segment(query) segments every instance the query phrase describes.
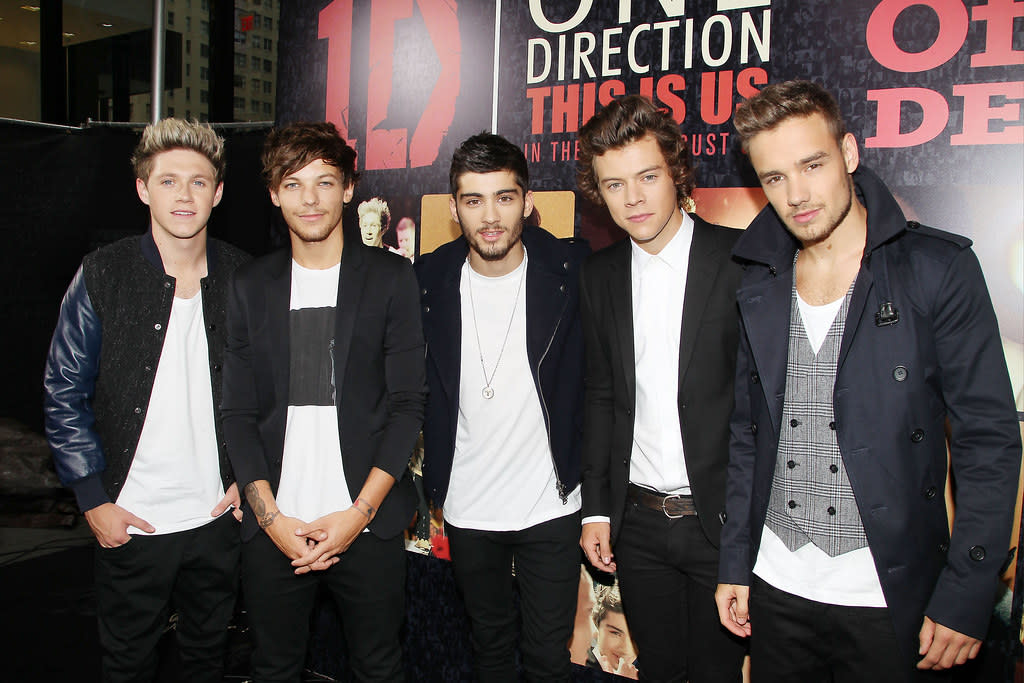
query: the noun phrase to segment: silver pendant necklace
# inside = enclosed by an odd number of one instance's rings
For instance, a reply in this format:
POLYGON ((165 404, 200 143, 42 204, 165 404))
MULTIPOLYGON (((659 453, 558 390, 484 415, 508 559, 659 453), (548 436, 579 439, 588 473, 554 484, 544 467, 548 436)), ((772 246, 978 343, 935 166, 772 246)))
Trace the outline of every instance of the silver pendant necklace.
MULTIPOLYGON (((471 309, 473 317, 474 329, 477 341, 480 362, 485 384, 481 392, 484 399, 491 399, 494 395, 492 383, 498 369, 505 347, 507 343, 517 307, 525 275, 525 266, 521 274, 508 325, 493 369, 489 376, 486 369, 475 311, 472 283, 473 272, 467 273, 467 280, 471 303, 471 309)), ((467 256, 467 264, 471 272, 472 267, 467 256)))

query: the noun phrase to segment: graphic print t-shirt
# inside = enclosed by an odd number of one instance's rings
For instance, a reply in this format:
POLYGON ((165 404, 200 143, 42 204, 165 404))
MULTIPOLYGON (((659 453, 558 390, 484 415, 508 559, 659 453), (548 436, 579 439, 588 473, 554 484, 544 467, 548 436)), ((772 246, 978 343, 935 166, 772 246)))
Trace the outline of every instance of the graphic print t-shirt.
POLYGON ((289 321, 290 374, 288 407, 281 480, 275 499, 283 514, 310 522, 329 513, 348 508, 352 503, 343 468, 337 414, 337 392, 334 363, 335 326, 340 264, 325 270, 307 269, 292 261, 289 321))

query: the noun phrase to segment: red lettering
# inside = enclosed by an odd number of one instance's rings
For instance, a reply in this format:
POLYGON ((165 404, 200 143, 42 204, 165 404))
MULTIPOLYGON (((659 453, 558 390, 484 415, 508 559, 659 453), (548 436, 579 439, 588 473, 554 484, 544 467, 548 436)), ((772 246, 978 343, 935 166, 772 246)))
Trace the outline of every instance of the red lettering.
POLYGON ((528 88, 525 93, 532 103, 531 110, 531 126, 532 134, 536 135, 543 133, 545 100, 551 96, 551 87, 539 87, 535 88, 528 88))
POLYGON ((992 106, 991 99, 1000 96, 1008 100, 1024 100, 1024 80, 1019 82, 963 84, 953 86, 953 95, 963 97, 964 103, 962 132, 951 136, 950 145, 957 145, 1024 144, 1024 129, 1021 125, 1021 107, 1019 103, 1012 104, 1008 102, 998 106, 992 106), (989 131, 989 121, 1003 121, 1002 130, 989 131))
POLYGON ((639 93, 645 97, 653 100, 654 90, 654 81, 653 77, 644 77, 640 79, 639 88, 639 93))
POLYGON ((700 106, 702 121, 709 124, 720 124, 728 121, 732 113, 733 91, 733 72, 729 70, 718 72, 703 72, 701 81, 700 106))
POLYGON ((374 38, 370 41, 368 82, 373 85, 368 90, 366 113, 366 142, 365 165, 367 169, 386 169, 405 168, 407 164, 407 129, 391 129, 380 127, 386 117, 392 86, 394 39, 394 23, 398 20, 412 17, 412 0, 395 0, 391 2, 374 2, 371 9, 370 34, 374 38))
POLYGON ((736 85, 737 92, 740 97, 747 99, 757 94, 760 90, 754 85, 764 85, 768 83, 768 77, 767 73, 763 68, 757 67, 751 67, 743 70, 738 74, 736 85))
POLYGON ((876 135, 865 139, 865 148, 896 148, 920 145, 933 139, 942 132, 948 121, 949 111, 947 102, 941 94, 932 90, 923 88, 895 88, 883 90, 867 90, 867 100, 877 102, 877 114, 876 135), (912 102, 920 106, 923 114, 921 123, 914 131, 900 132, 900 116, 903 102, 912 102))
POLYGON ((579 118, 580 114, 579 103, 580 87, 578 83, 567 86, 554 86, 552 90, 552 133, 575 132, 579 129, 579 118))
POLYGON ((884 67, 901 72, 919 72, 935 68, 946 62, 954 56, 963 44, 968 32, 968 13, 961 0, 882 0, 871 13, 866 30, 866 41, 868 49, 876 61, 884 67), (939 32, 932 46, 918 53, 908 53, 896 45, 893 34, 895 21, 904 10, 915 5, 927 6, 935 12, 939 20, 939 32))
POLYGON ((974 21, 986 23, 985 51, 971 56, 970 67, 1013 65, 1024 65, 1024 51, 1013 49, 1012 42, 1014 31, 1014 19, 1024 17, 1024 2, 1012 0, 989 0, 988 5, 979 5, 972 8, 971 16, 974 21))
POLYGON ((592 82, 583 83, 582 121, 588 121, 596 113, 596 94, 597 90, 596 83, 592 82))
MULTIPOLYGON (((318 39, 328 39, 327 70, 325 100, 325 120, 334 123, 343 138, 347 138, 348 132, 351 63, 350 47, 352 34, 352 18, 353 0, 335 0, 321 10, 318 16, 318 39)), ((348 144, 355 148, 355 140, 348 139, 348 144)))
POLYGON ((461 39, 456 11, 457 7, 455 0, 416 0, 440 64, 440 72, 430 98, 417 125, 409 147, 410 167, 430 166, 437 158, 441 143, 454 119, 456 99, 460 91, 460 71, 461 39))
POLYGON ((625 84, 619 80, 609 80, 601 83, 598 92, 598 100, 603 107, 616 98, 626 94, 625 84))
POLYGON ((670 109, 670 114, 677 123, 682 123, 685 118, 686 112, 686 106, 684 100, 674 93, 685 90, 685 80, 683 76, 679 74, 667 74, 659 79, 657 86, 657 96, 660 103, 666 106, 670 109))

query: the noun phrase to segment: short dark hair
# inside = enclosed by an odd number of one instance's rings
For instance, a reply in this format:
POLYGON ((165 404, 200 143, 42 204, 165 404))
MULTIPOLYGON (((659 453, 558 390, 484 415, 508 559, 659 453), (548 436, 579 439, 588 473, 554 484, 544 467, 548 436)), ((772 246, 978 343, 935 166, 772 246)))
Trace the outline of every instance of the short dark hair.
POLYGON ((610 150, 622 148, 649 135, 656 140, 676 186, 678 203, 681 207, 687 202, 695 186, 695 174, 687 147, 683 140, 678 126, 668 113, 658 109, 649 98, 639 95, 630 95, 612 101, 592 117, 581 129, 579 135, 580 148, 577 169, 577 184, 582 193, 593 202, 599 205, 603 203, 594 169, 594 158, 602 155, 610 150))
POLYGON ((483 132, 466 139, 454 152, 450 169, 450 189, 453 196, 457 195, 459 178, 466 173, 489 173, 499 171, 509 171, 513 173, 516 182, 525 196, 529 188, 529 172, 525 155, 520 148, 503 137, 491 133, 483 132))
POLYGON ((320 160, 339 169, 345 185, 355 184, 359 176, 355 169, 356 153, 344 140, 332 122, 297 122, 272 131, 267 137, 262 155, 263 175, 269 189, 276 190, 285 176, 301 169, 315 161, 320 160))
POLYGON ((746 150, 749 140, 759 133, 772 129, 791 117, 805 117, 821 113, 837 143, 841 143, 846 133, 846 128, 838 105, 832 94, 816 83, 804 80, 791 80, 780 83, 767 85, 760 92, 739 105, 733 119, 744 150, 746 150))
POLYGON ((620 594, 617 585, 610 585, 599 588, 597 593, 594 607, 592 611, 592 620, 596 628, 599 627, 601 622, 605 617, 608 612, 623 614, 624 612, 620 594))

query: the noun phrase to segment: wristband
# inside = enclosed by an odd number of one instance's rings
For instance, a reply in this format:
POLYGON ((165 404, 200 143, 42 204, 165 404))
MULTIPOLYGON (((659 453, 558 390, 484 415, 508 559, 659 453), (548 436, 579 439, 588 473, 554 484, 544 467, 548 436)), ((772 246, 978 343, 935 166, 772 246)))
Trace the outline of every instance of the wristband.
POLYGON ((354 508, 362 514, 364 514, 368 520, 372 519, 373 514, 376 512, 376 508, 368 503, 368 502, 360 498, 357 498, 352 506, 354 508), (367 509, 366 511, 359 508, 358 505, 360 502, 366 505, 367 509))

